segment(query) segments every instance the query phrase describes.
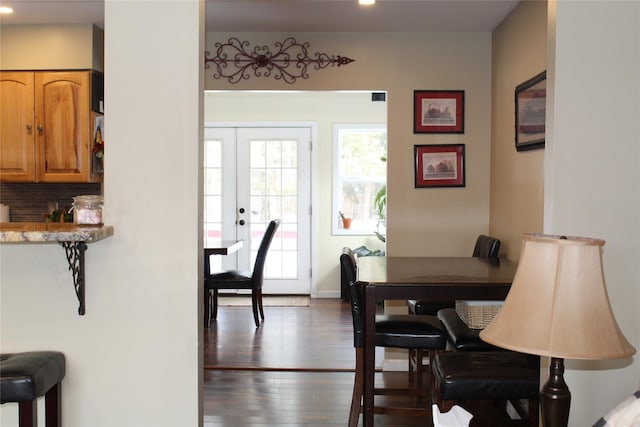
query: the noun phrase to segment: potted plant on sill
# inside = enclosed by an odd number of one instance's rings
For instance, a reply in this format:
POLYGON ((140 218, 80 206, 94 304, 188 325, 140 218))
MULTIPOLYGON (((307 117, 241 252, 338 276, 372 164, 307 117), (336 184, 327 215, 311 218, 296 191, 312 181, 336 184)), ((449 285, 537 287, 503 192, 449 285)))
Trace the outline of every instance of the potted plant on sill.
POLYGON ((385 224, 386 218, 387 196, 387 188, 386 183, 377 193, 374 199, 374 206, 377 212, 378 216, 378 222, 376 228, 375 234, 382 242, 386 242, 386 236, 380 233, 380 226, 385 224))
POLYGON ((349 229, 351 225, 352 218, 348 217, 347 217, 340 211, 339 210, 339 214, 342 221, 343 228, 345 229, 349 229))

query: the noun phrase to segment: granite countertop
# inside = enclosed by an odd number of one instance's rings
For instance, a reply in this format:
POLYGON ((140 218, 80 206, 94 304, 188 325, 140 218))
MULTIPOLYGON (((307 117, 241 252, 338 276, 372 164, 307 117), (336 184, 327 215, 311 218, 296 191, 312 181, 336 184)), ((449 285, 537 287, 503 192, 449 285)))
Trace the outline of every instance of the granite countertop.
POLYGON ((27 243, 31 242, 35 243, 58 242, 95 242, 104 239, 113 235, 113 226, 81 226, 69 223, 20 222, 2 222, 0 225, 0 243, 27 243))

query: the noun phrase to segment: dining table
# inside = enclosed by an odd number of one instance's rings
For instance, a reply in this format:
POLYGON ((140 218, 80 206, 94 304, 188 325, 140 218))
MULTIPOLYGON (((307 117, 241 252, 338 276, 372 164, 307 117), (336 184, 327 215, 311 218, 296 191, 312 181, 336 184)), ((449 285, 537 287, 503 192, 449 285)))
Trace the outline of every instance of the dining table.
POLYGON ((205 273, 210 272, 210 256, 215 255, 229 255, 237 251, 243 247, 243 240, 211 239, 207 239, 203 242, 204 248, 204 269, 205 273))
POLYGON ((364 350, 363 419, 363 426, 373 426, 374 418, 375 333, 375 320, 378 302, 386 300, 399 300, 416 299, 428 301, 483 300, 505 300, 516 272, 517 264, 506 259, 496 258, 461 257, 405 257, 369 256, 358 258, 357 265, 358 284, 363 292, 365 324, 364 350))

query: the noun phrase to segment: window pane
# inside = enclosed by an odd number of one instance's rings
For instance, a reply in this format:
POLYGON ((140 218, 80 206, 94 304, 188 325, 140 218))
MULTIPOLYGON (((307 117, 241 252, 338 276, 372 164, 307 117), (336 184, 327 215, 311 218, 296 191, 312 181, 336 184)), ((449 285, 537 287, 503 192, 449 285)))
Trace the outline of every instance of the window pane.
POLYGON ((287 223, 294 223, 297 219, 297 196, 283 196, 282 199, 282 222, 287 223))
POLYGON ((293 195, 297 194, 297 169, 282 169, 282 194, 293 195))
MULTIPOLYGON (((222 187, 222 141, 218 140, 206 140, 204 147, 205 166, 204 171, 204 226, 205 240, 209 238, 221 238, 222 205, 221 203, 222 187)), ((220 263, 216 261, 218 268, 220 263)), ((218 257, 211 257, 213 259, 218 257)))
POLYGON ((204 188, 205 194, 212 195, 220 195, 222 192, 222 178, 221 180, 222 168, 206 168, 205 171, 205 186, 204 188))
POLYGON ((221 168, 221 140, 210 140, 205 142, 205 148, 204 152, 205 160, 205 168, 209 168, 214 167, 221 168))
POLYGON ((335 171, 334 201, 337 212, 334 218, 334 232, 345 234, 372 234, 380 229, 380 224, 384 218, 384 212, 379 212, 375 203, 376 198, 379 192, 386 188, 386 153, 387 143, 385 126, 336 125, 334 135, 337 140, 334 144, 338 166, 335 171), (344 226, 338 211, 351 220, 348 229, 344 226))
POLYGON ((296 141, 282 141, 282 167, 287 168, 297 168, 297 163, 298 153, 297 151, 298 145, 296 141))
POLYGON ((280 141, 273 140, 267 142, 266 147, 266 167, 279 168, 282 166, 282 142, 280 141))
MULTIPOLYGON (((222 219, 221 204, 221 196, 205 196, 205 226, 208 223, 221 223, 222 219)), ((222 229, 219 224, 215 225, 218 229, 222 229)))

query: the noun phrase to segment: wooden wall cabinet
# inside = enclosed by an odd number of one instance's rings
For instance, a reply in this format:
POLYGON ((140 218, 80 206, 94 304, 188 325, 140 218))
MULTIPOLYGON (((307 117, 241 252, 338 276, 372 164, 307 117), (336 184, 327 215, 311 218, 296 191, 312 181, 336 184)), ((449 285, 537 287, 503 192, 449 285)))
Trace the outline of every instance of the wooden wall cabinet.
POLYGON ((102 176, 91 170, 94 121, 92 110, 92 71, 26 71, 22 72, 0 72, 0 182, 55 182, 59 183, 82 182, 101 182, 102 176))

